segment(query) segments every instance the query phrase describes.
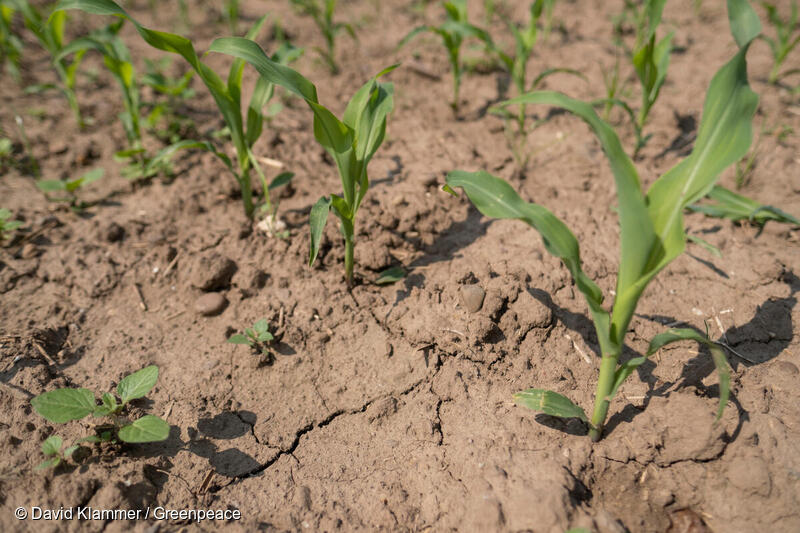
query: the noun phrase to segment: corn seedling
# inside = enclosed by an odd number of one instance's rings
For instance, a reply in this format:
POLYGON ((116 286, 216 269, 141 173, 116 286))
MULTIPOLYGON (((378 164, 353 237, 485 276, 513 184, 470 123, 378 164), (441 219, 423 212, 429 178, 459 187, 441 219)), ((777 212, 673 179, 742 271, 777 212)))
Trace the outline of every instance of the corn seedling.
POLYGON ((335 51, 336 37, 342 31, 346 31, 352 39, 357 40, 353 26, 349 23, 335 22, 333 20, 337 0, 290 0, 291 2, 299 12, 312 18, 325 39, 325 48, 315 48, 327 65, 331 72, 335 74, 339 72, 339 68, 335 58, 336 56, 335 51))
POLYGON ((369 186, 367 167, 370 160, 384 140, 387 117, 393 108, 393 84, 381 83, 377 79, 399 66, 394 65, 383 70, 359 89, 347 105, 342 120, 337 119, 329 109, 319 103, 316 88, 310 81, 294 70, 270 59, 258 44, 249 39, 230 37, 216 39, 210 46, 209 51, 229 54, 252 65, 261 76, 260 81, 276 84, 305 99, 314 114, 313 130, 316 139, 336 163, 343 189, 343 196, 333 195, 329 198, 322 197, 313 207, 310 214, 311 244, 309 264, 313 264, 318 253, 322 233, 331 208, 340 220, 340 228, 345 241, 345 276, 348 286, 352 287, 354 256, 354 223, 357 212, 369 186))
POLYGON ((767 13, 767 17, 775 32, 775 38, 764 35, 759 36, 769 45, 773 58, 773 66, 768 77, 768 82, 776 85, 781 77, 800 72, 799 68, 795 68, 782 73, 780 71, 787 57, 800 42, 800 22, 798 14, 798 1, 792 0, 789 18, 783 19, 776 6, 770 2, 761 2, 767 13))
POLYGON ((37 413, 49 421, 55 423, 65 423, 75 420, 79 420, 91 415, 95 418, 109 418, 111 422, 110 426, 99 426, 95 428, 100 440, 117 440, 129 443, 138 443, 162 441, 168 437, 170 428, 167 422, 154 415, 146 415, 131 422, 125 416, 126 408, 131 401, 142 398, 147 395, 156 384, 158 377, 158 366, 151 365, 125 377, 119 383, 116 389, 116 396, 111 393, 103 393, 99 405, 93 392, 84 388, 64 388, 43 393, 33 398, 31 403, 37 413))
MULTIPOLYGON (((236 162, 206 141, 183 141, 166 149, 198 148, 214 153, 230 170, 239 184, 246 216, 252 219, 255 211, 251 178, 251 170, 255 170, 261 181, 265 208, 271 217, 275 215, 270 196, 270 189, 276 187, 276 182, 269 183, 261 169, 251 149, 263 131, 263 109, 274 94, 274 84, 261 78, 257 83, 243 119, 241 91, 244 60, 234 60, 226 82, 208 66, 200 60, 191 41, 180 35, 148 29, 141 25, 112 0, 61 0, 56 7, 56 13, 71 9, 79 9, 92 14, 117 16, 129 20, 143 39, 154 48, 179 55, 185 59, 207 87, 215 101, 230 134, 236 153, 236 162)), ((263 16, 248 32, 247 38, 255 38, 266 20, 263 16)), ((300 56, 300 50, 294 48, 282 57, 272 57, 276 60, 290 61, 300 56)))
POLYGON ((800 226, 800 219, 772 206, 763 205, 754 200, 748 198, 716 184, 707 196, 708 203, 689 205, 688 210, 701 213, 711 217, 728 219, 734 221, 747 221, 762 228, 768 221, 773 221, 800 226))
POLYGON ((22 226, 23 222, 16 220, 12 220, 12 214, 10 210, 6 208, 0 208, 0 242, 10 239, 14 231, 21 226, 22 226))
POLYGON ((398 47, 402 47, 417 35, 428 32, 440 36, 447 51, 453 77, 453 100, 451 104, 452 108, 457 111, 459 106, 460 88, 464 66, 461 56, 461 46, 466 38, 475 38, 484 43, 486 49, 494 52, 495 48, 490 36, 485 30, 473 25, 468 22, 467 5, 466 0, 452 0, 444 2, 447 18, 445 22, 437 27, 425 25, 414 29, 402 39, 398 47))
POLYGON ((78 191, 90 184, 102 178, 104 173, 103 168, 98 168, 89 171, 77 178, 70 180, 40 180, 36 181, 37 188, 44 193, 48 200, 54 202, 67 203, 72 210, 79 211, 91 206, 92 203, 81 201, 78 197, 78 191))
POLYGON ((619 364, 625 338, 638 301, 647 286, 661 270, 685 250, 686 238, 683 222, 683 210, 709 192, 723 170, 741 158, 747 151, 752 139, 752 119, 758 104, 758 97, 748 86, 746 56, 750 44, 760 31, 760 21, 746 0, 728 0, 732 32, 740 49, 734 57, 717 71, 709 86, 696 142, 690 155, 653 183, 646 195, 642 192, 637 171, 612 128, 597 115, 591 105, 556 92, 533 92, 508 101, 506 105, 523 103, 552 105, 563 108, 584 120, 597 136, 608 158, 616 182, 620 231, 620 257, 614 303, 610 311, 603 307, 603 292, 582 270, 578 241, 565 224, 544 207, 524 201, 508 183, 484 171, 476 172, 453 171, 447 175, 447 189, 461 187, 475 206, 486 216, 522 220, 540 233, 549 252, 562 260, 587 302, 602 353, 593 414, 588 418, 583 409, 561 394, 541 389, 529 389, 514 396, 519 404, 551 416, 582 419, 588 426, 593 441, 601 438, 610 403, 626 378, 651 355, 670 342, 692 339, 708 347, 720 376, 720 398, 717 419, 721 417, 729 395, 729 371, 724 354, 718 345, 694 329, 671 329, 653 338, 645 355, 619 364))
POLYGON ((665 80, 669 64, 674 32, 668 34, 656 42, 656 30, 660 23, 663 10, 666 0, 646 0, 644 8, 646 15, 646 31, 637 40, 637 46, 634 50, 632 59, 633 65, 642 87, 642 103, 637 118, 639 129, 643 128, 652 107, 655 103, 665 80))
MULTIPOLYGON (((537 89, 547 78, 555 74, 564 73, 576 76, 588 81, 582 73, 573 69, 563 68, 549 68, 540 73, 528 87, 527 83, 527 64, 532 54, 540 33, 539 22, 543 14, 546 14, 547 2, 543 0, 537 0, 530 5, 528 22, 523 28, 510 21, 506 21, 507 25, 515 40, 515 50, 513 55, 506 54, 499 50, 495 50, 499 59, 510 73, 510 77, 518 95, 524 94, 537 89)), ((525 124, 527 115, 525 105, 520 105, 516 115, 517 139, 513 139, 509 133, 508 122, 506 122, 506 136, 515 158, 522 167, 526 168, 530 156, 522 156, 522 151, 528 132, 525 124)), ((512 116, 505 108, 491 110, 503 116, 508 120, 512 116)))
POLYGON ((165 70, 171 59, 167 57, 157 61, 145 59, 145 73, 139 81, 144 86, 150 87, 155 95, 162 97, 161 101, 147 102, 143 105, 149 109, 144 121, 145 127, 160 140, 168 144, 172 144, 184 139, 197 136, 197 131, 194 121, 182 111, 183 103, 192 99, 195 95, 195 91, 190 85, 195 71, 190 70, 180 77, 174 78, 166 74, 165 70), (166 124, 160 128, 159 124, 166 124))
POLYGON ((236 344, 243 344, 249 346, 251 349, 260 351, 261 355, 266 356, 271 355, 267 345, 275 338, 270 332, 268 323, 265 318, 254 323, 253 328, 246 328, 243 334, 233 334, 226 342, 236 344))
POLYGON ((90 34, 76 39, 62 49, 56 57, 57 62, 72 54, 84 53, 93 49, 102 55, 104 64, 117 82, 122 92, 123 98, 124 111, 119 115, 128 141, 128 148, 116 154, 118 158, 135 158, 143 154, 140 114, 141 110, 139 90, 135 68, 132 62, 130 52, 118 34, 125 20, 120 20, 90 34))
POLYGON ((224 15, 230 31, 234 35, 238 33, 239 13, 239 0, 225 0, 224 15))
POLYGON ((0 0, 0 64, 4 65, 6 72, 17 82, 21 82, 20 66, 23 44, 20 38, 12 29, 12 22, 16 11, 9 0, 0 0))
MULTIPOLYGON (((27 0, 6 0, 7 4, 21 13, 25 25, 34 35, 40 44, 51 55, 51 62, 60 82, 59 88, 65 96, 72 112, 80 128, 84 127, 85 123, 82 117, 76 94, 77 75, 85 50, 73 50, 74 54, 72 61, 68 63, 64 58, 58 59, 66 44, 64 40, 64 31, 67 18, 66 13, 54 11, 47 19, 27 0)), ((36 87, 31 90, 51 88, 56 87, 48 84, 36 87)))

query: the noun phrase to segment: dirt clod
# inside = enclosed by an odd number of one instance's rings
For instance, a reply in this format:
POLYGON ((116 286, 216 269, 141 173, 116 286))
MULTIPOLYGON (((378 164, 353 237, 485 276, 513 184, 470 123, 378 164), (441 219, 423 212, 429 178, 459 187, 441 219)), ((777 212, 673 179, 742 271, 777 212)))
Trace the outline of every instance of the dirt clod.
POLYGON ((191 261, 188 274, 190 283, 193 287, 206 291, 220 290, 228 288, 233 275, 237 269, 236 263, 229 258, 213 251, 200 254, 191 261))
POLYGON ((227 300, 223 294, 216 292, 209 292, 199 297, 195 303, 195 311, 204 316, 214 316, 219 314, 224 310, 228 303, 227 300))

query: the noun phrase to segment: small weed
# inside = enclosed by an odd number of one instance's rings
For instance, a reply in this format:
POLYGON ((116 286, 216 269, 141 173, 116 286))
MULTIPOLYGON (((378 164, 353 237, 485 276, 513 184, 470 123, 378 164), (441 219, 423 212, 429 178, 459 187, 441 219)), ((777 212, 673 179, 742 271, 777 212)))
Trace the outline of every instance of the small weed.
POLYGON ((97 168, 89 171, 77 178, 70 180, 40 180, 36 181, 36 185, 45 195, 50 202, 67 203, 72 210, 79 211, 91 206, 94 203, 81 201, 78 196, 78 191, 90 184, 102 178, 105 171, 101 168, 97 168))
POLYGON ((16 229, 22 226, 23 222, 16 220, 12 220, 12 212, 6 208, 0 208, 0 243, 6 240, 10 240, 13 233, 16 229))
POLYGON ((268 346, 270 342, 274 340, 273 334, 269 330, 269 326, 266 319, 261 319, 253 324, 253 328, 246 328, 243 334, 233 334, 227 341, 227 343, 248 345, 252 350, 258 350, 263 356, 270 357, 270 352, 268 346))
MULTIPOLYGON (((79 420, 91 415, 95 418, 107 418, 111 420, 111 426, 96 426, 97 437, 90 437, 85 441, 92 442, 117 440, 128 443, 140 443, 162 441, 168 437, 170 428, 168 423, 155 415, 146 415, 131 422, 125 416, 126 408, 131 401, 142 398, 148 394, 156 384, 158 377, 158 366, 151 365, 125 377, 117 384, 116 395, 104 392, 99 405, 93 392, 84 388, 64 388, 43 393, 33 398, 31 403, 37 413, 49 421, 55 423, 64 423, 75 420, 79 420)), ((61 447, 60 438, 48 445, 45 455, 52 455, 62 460, 67 453, 58 453, 61 447)))

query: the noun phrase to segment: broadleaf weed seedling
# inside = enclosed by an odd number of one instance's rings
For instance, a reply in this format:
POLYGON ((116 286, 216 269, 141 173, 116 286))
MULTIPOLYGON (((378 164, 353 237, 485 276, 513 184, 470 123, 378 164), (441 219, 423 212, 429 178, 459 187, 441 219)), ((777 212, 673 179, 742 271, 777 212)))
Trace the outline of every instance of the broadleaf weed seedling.
POLYGON ((274 340, 274 336, 269 330, 269 326, 266 319, 261 319, 254 323, 252 328, 246 328, 243 333, 238 333, 231 336, 226 342, 236 344, 241 344, 249 346, 253 350, 258 350, 263 357, 271 357, 271 353, 269 349, 269 343, 274 340))
MULTIPOLYGON (((152 30, 144 27, 112 0, 61 0, 55 9, 57 14, 70 9, 78 9, 91 14, 112 15, 129 20, 143 39, 154 48, 179 55, 185 59, 207 87, 215 101, 230 134, 236 154, 236 162, 206 141, 185 141, 179 148, 197 148, 213 152, 232 173, 240 187, 245 214, 249 219, 253 218, 256 206, 253 199, 254 192, 250 171, 255 170, 261 180, 263 197, 268 212, 275 215, 270 196, 269 185, 252 151, 252 147, 263 131, 263 110, 273 93, 272 83, 262 79, 256 84, 252 97, 243 117, 241 92, 244 60, 234 60, 226 82, 207 65, 200 60, 191 41, 185 37, 175 34, 152 30)), ((247 34, 247 38, 255 38, 266 20, 266 16, 258 20, 247 34)))
POLYGON ((426 25, 415 28, 400 41, 398 48, 402 47, 417 35, 428 32, 438 35, 441 39, 447 51, 453 77, 453 100, 450 105, 456 112, 459 108, 460 94, 460 89, 464 64, 461 57, 461 47, 465 39, 474 38, 483 43, 487 51, 496 51, 495 47, 488 32, 468 22, 467 5, 466 0, 451 0, 443 3, 447 16, 446 21, 439 26, 430 26, 426 25))
POLYGON ((522 220, 538 231, 548 252, 560 258, 568 269, 578 289, 585 297, 595 328, 602 357, 592 416, 563 395, 545 389, 529 389, 515 395, 516 402, 551 416, 582 419, 589 427, 589 434, 594 442, 601 438, 611 400, 627 377, 651 355, 666 344, 682 340, 696 340, 709 349, 720 376, 720 398, 717 419, 721 417, 729 395, 729 369, 724 354, 718 345, 694 329, 671 329, 652 338, 646 355, 619 363, 629 326, 637 304, 646 287, 661 270, 685 250, 686 238, 683 222, 683 210, 709 192, 723 170, 734 163, 746 153, 752 140, 752 120, 758 104, 758 96, 750 89, 747 78, 746 52, 761 29, 759 19, 746 0, 727 0, 733 36, 740 48, 738 53, 717 71, 709 86, 696 142, 690 155, 654 182, 646 194, 642 192, 639 177, 631 159, 624 151, 615 131, 598 116, 591 105, 555 92, 533 92, 507 101, 505 105, 522 103, 552 105, 565 109, 583 119, 595 133, 604 149, 616 181, 620 230, 620 257, 614 303, 610 311, 603 307, 603 291, 582 270, 578 240, 565 224, 544 207, 524 201, 508 183, 484 171, 477 172, 453 171, 446 176, 447 191, 459 186, 484 216, 522 220))
MULTIPOLYGON (((31 403, 37 413, 49 421, 55 423, 65 423, 75 420, 80 420, 90 415, 96 418, 110 418, 111 427, 97 426, 99 439, 104 441, 117 440, 128 443, 140 443, 162 441, 169 437, 170 425, 158 416, 146 415, 133 421, 128 421, 125 415, 126 408, 131 401, 145 397, 156 384, 158 377, 158 366, 150 365, 121 379, 116 389, 116 395, 104 392, 99 405, 93 392, 84 388, 63 388, 43 393, 33 398, 31 403)), ((52 451, 56 446, 49 446, 47 450, 52 451)))
POLYGON ((797 0, 793 0, 788 18, 784 19, 779 12, 777 6, 770 2, 762 2, 762 5, 767 12, 767 17, 775 32, 775 38, 763 34, 759 37, 764 40, 769 46, 772 54, 773 64, 768 77, 768 83, 777 84, 780 78, 800 72, 800 68, 794 68, 782 73, 780 71, 787 57, 800 42, 800 19, 797 0))
POLYGON ((334 75, 339 72, 339 67, 336 61, 335 47, 337 35, 344 31, 353 39, 357 40, 353 24, 333 21, 337 0, 290 0, 292 4, 300 13, 311 17, 322 34, 325 41, 325 48, 315 48, 334 75))

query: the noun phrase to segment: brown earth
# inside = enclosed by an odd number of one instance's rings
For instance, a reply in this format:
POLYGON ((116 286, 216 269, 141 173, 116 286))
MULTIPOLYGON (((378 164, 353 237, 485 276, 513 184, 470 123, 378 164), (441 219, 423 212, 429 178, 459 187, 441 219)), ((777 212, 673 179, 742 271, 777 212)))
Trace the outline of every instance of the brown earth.
MULTIPOLYGON (((415 25, 441 20, 437 3, 415 10, 410 2, 340 1, 337 17, 357 23, 358 42, 339 38, 342 75, 330 76, 310 47, 323 44, 315 27, 281 2, 246 1, 241 8, 247 22, 266 12, 281 20, 293 42, 310 48, 295 67, 318 84, 321 101, 340 113, 352 92, 380 68, 401 60, 407 65, 390 74, 397 93, 387 139, 370 166, 372 186, 357 222, 357 285, 350 294, 343 283, 341 237, 329 223, 318 265, 308 269, 308 211, 319 195, 338 191, 337 172, 310 133, 310 113, 292 98, 257 143, 255 152, 281 161, 297 175, 279 205, 289 238, 271 238, 245 221, 234 180, 213 155, 187 152, 175 165, 176 177, 133 185, 123 179, 112 154, 124 146, 118 90, 95 55, 85 62, 99 71, 98 79, 81 78, 80 103, 95 123, 80 133, 63 99, 55 92, 31 96, 6 77, 1 85, 3 135, 19 140, 13 114, 20 113, 45 178, 72 176, 99 165, 107 174, 84 198, 101 202, 80 215, 46 202, 29 174, 10 167, 0 178, 0 207, 9 207, 25 227, 0 252, 0 528, 4 531, 190 531, 215 529, 221 524, 180 522, 20 522, 12 514, 20 506, 144 509, 149 507, 239 509, 243 519, 223 526, 240 531, 562 531, 581 526, 600 532, 800 531, 800 388, 798 382, 799 229, 771 223, 763 229, 688 214, 686 227, 721 249, 721 259, 692 244, 646 291, 630 329, 629 355, 646 351, 648 340, 674 322, 702 328, 731 345, 732 396, 721 423, 713 425, 719 388, 708 354, 685 342, 663 350, 628 380, 612 404, 607 436, 594 446, 579 421, 558 421, 513 405, 511 393, 534 386, 558 390, 588 409, 593 400, 599 356, 585 304, 560 262, 546 254, 536 233, 520 223, 484 219, 464 198, 455 199, 438 190, 449 169, 488 170, 510 180, 524 197, 550 207, 580 239, 586 271, 609 295, 617 265, 616 197, 607 161, 590 131, 578 118, 556 113, 529 136, 527 173, 515 166, 499 118, 485 112, 498 98, 499 72, 466 75, 458 117, 446 106, 452 87, 444 50, 433 36, 422 37, 398 52, 395 44, 415 25), (89 421, 54 427, 31 410, 32 396, 66 385, 111 391, 121 377, 150 363, 161 367, 158 386, 135 410, 166 417, 173 429, 162 444, 88 447, 74 466, 38 473, 41 441, 55 432, 70 441, 91 433, 89 421), (277 330, 274 361, 264 360, 225 339, 263 317, 277 330), (196 300, 211 289, 227 300, 220 315, 206 317, 195 311, 196 300), (400 264, 410 272, 403 281, 382 288, 371 283, 384 268, 400 264)), ((698 17, 688 0, 668 2, 664 25, 677 33, 669 75, 646 131, 654 135, 637 163, 645 186, 680 159, 692 142, 709 78, 734 53, 723 2, 704 2, 698 17)), ((742 193, 795 214, 800 213, 800 106, 787 90, 765 84, 771 63, 766 43, 756 42, 749 56, 751 84, 762 99, 754 130, 761 133, 752 174, 742 193)), ((590 82, 554 75, 544 86, 583 99, 603 96, 602 72, 614 66, 611 21, 623 2, 559 2, 555 30, 528 65, 532 74, 557 65, 581 70, 590 82)), ((201 50, 227 29, 207 3, 191 2, 192 36, 201 50)), ((205 88, 194 79, 197 96, 188 111, 203 134, 223 125, 205 88)), ((24 85, 55 80, 44 53, 26 36, 24 85)), ((159 58, 128 26, 123 33, 141 71, 144 57, 159 58)), ((144 24, 164 29, 177 12, 154 18, 143 1, 131 8, 144 24)), ((103 23, 102 18, 74 14, 74 32, 103 23)), ((625 146, 633 146, 632 131, 620 115, 617 124, 625 146)), ((214 53, 205 59, 220 70, 230 63, 214 53)), ((511 14, 522 21, 526 8, 521 1, 511 14)), ((732 168, 720 182, 734 188, 732 168)), ((543 118, 549 110, 532 106, 529 112, 543 118)), ((631 78, 628 99, 639 104, 631 78)))

